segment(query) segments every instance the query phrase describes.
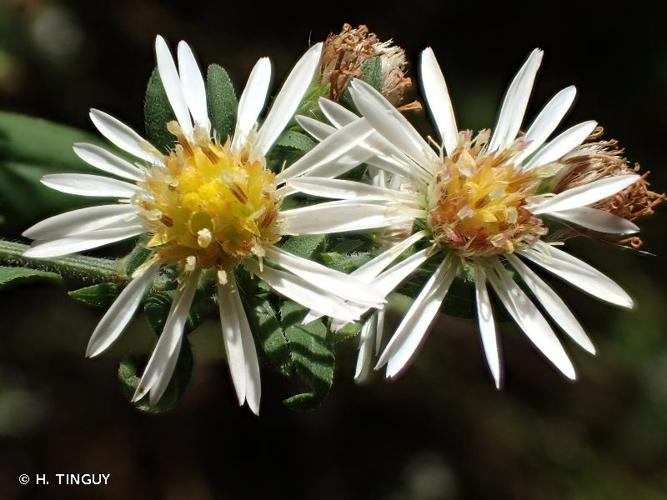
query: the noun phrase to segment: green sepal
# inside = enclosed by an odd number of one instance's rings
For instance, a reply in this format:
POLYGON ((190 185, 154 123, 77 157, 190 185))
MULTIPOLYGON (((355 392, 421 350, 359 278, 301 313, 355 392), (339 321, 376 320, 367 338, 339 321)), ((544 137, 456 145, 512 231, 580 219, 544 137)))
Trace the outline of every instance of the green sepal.
POLYGON ((172 121, 176 120, 175 115, 172 109, 161 81, 157 68, 155 68, 152 72, 147 85, 144 104, 144 119, 145 123, 146 137, 150 143, 163 153, 169 152, 174 146, 176 139, 167 129, 167 124, 172 121))
POLYGON ((89 286, 68 292, 69 296, 87 305, 103 308, 108 308, 114 301, 121 292, 123 287, 114 283, 105 282, 89 286))
POLYGON ((238 103, 234 88, 228 74, 224 68, 216 64, 212 64, 208 66, 207 77, 207 97, 209 113, 213 129, 219 140, 223 143, 233 134, 236 124, 236 119, 238 103))
MULTIPOLYGON (((382 92, 383 84, 382 65, 380 56, 364 61, 361 66, 361 79, 373 87, 379 92, 382 92)), ((351 110, 358 112, 348 88, 343 94, 340 100, 342 105, 351 110)))

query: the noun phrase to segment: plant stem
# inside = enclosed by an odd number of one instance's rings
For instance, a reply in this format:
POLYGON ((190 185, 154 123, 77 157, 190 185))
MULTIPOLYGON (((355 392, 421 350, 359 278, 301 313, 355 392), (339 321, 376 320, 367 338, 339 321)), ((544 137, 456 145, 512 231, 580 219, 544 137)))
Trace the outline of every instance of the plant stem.
POLYGON ((5 265, 25 267, 58 273, 66 279, 71 279, 80 282, 93 284, 103 282, 125 283, 128 279, 123 270, 118 260, 75 255, 45 259, 36 259, 24 257, 23 253, 30 246, 15 242, 0 240, 0 263, 5 265))

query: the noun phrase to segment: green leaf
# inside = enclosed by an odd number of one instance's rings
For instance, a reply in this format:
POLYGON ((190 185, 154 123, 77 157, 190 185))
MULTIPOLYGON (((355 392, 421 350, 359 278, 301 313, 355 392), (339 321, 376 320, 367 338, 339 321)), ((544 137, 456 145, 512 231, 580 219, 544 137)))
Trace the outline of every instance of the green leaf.
POLYGON ((121 286, 117 284, 108 282, 93 285, 68 292, 71 297, 85 304, 102 308, 107 308, 113 303, 122 290, 121 286))
POLYGON ((211 118, 212 126, 221 142, 224 142, 227 138, 233 134, 236 123, 236 117, 238 104, 233 85, 226 70, 222 67, 212 63, 208 68, 207 77, 207 93, 209 114, 211 118))
POLYGON ((0 112, 0 160, 41 166, 44 170, 57 171, 92 171, 93 169, 75 155, 72 149, 72 145, 77 142, 85 142, 104 145, 104 141, 96 136, 74 128, 23 115, 5 112, 0 112))
POLYGON ((260 300, 254 299, 251 314, 248 315, 251 321, 252 329, 259 347, 270 363, 276 368, 285 376, 291 376, 293 370, 292 361, 289 344, 277 316, 275 311, 268 300, 260 300))
POLYGON ((321 251, 324 246, 326 239, 326 235, 304 235, 302 236, 294 236, 287 239, 282 245, 282 249, 298 256, 310 259, 313 259, 317 253, 321 251))
POLYGON ((296 372, 311 390, 292 396, 284 400, 284 404, 293 409, 311 409, 320 405, 328 395, 333 383, 335 356, 327 337, 327 327, 320 321, 315 321, 306 325, 300 324, 308 310, 293 302, 285 301, 281 308, 281 318, 286 337, 289 344, 293 363, 296 372))
POLYGON ((348 273, 358 268, 370 260, 371 260, 371 255, 366 252, 361 252, 349 254, 334 252, 325 252, 320 254, 321 259, 325 265, 341 272, 348 273))
POLYGON ((304 153, 315 147, 315 142, 307 135, 297 131, 291 130, 287 130, 283 132, 274 145, 276 147, 280 147, 292 149, 304 153))
POLYGON ((147 85, 144 104, 144 116, 146 136, 150 143, 159 150, 166 153, 173 147, 176 139, 167 129, 167 123, 176 119, 161 81, 157 68, 155 68, 152 72, 147 85))
MULTIPOLYGON (((362 74, 361 79, 375 88, 379 92, 381 92, 383 87, 383 80, 381 59, 379 56, 365 61, 361 66, 361 72, 362 74)), ((357 111, 356 107, 353 102, 349 89, 346 89, 341 99, 341 104, 354 111, 357 111)))
MULTIPOLYGON (((160 414, 171 410, 177 406, 181 400, 186 390, 192 375, 193 367, 193 356, 189 341, 186 337, 183 342, 176 367, 173 376, 164 394, 158 403, 154 406, 150 405, 147 397, 135 405, 138 410, 144 413, 151 414, 160 414)), ((122 391, 128 399, 131 399, 140 380, 138 366, 139 364, 136 358, 130 357, 121 361, 117 372, 122 391)))
POLYGON ((60 275, 56 273, 27 268, 0 266, 0 290, 4 290, 21 284, 36 282, 60 282, 62 279, 60 275))
POLYGON ((148 237, 141 237, 139 240, 133 250, 124 259, 124 265, 125 271, 128 276, 132 275, 136 269, 140 267, 153 253, 150 249, 146 248, 148 237))

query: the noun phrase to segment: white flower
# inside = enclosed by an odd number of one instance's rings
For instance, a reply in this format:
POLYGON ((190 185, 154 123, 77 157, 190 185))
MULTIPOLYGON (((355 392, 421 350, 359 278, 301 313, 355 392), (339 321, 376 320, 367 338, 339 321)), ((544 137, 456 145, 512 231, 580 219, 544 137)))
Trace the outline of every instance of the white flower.
MULTIPOLYGON (((606 233, 629 234, 639 229, 631 222, 590 206, 624 189, 639 179, 637 175, 610 176, 555 194, 541 194, 540 189, 566 166, 561 159, 585 141, 597 124, 592 121, 581 123, 548 140, 575 99, 575 87, 568 87, 553 96, 524 133, 520 133, 526 107, 543 54, 535 49, 509 86, 493 134, 484 130, 476 136, 458 129, 445 81, 431 49, 426 49, 421 57, 421 76, 426 100, 443 145, 434 149, 394 107, 370 85, 356 79, 351 85, 352 97, 363 118, 330 101, 321 100, 320 107, 332 126, 299 116, 298 121, 306 130, 319 139, 357 120, 367 120, 377 132, 347 152, 338 162, 351 164, 364 162, 401 178, 402 189, 393 190, 347 180, 310 178, 290 180, 289 187, 315 196, 349 200, 372 200, 388 208, 383 219, 355 229, 393 226, 396 220, 411 220, 424 228, 409 245, 428 239, 430 245, 367 281, 386 294, 429 258, 438 259, 436 267, 379 358, 376 369, 387 365, 386 377, 395 377, 413 358, 435 318, 455 276, 465 267, 474 278, 478 320, 483 347, 495 384, 500 386, 501 370, 497 338, 487 283, 492 287, 510 315, 540 351, 569 378, 575 379, 574 367, 549 323, 512 277, 508 268, 512 268, 559 327, 584 349, 594 354, 595 348, 565 303, 524 261, 528 261, 600 299, 624 307, 633 307, 633 301, 617 284, 587 264, 542 239, 548 231, 542 219, 545 215, 606 233)), ((366 362, 373 325, 365 324, 361 344, 362 366, 366 362)))
POLYGON ((299 60, 282 87, 260 127, 257 123, 267 98, 271 76, 271 65, 268 58, 261 58, 252 71, 238 104, 236 129, 232 137, 218 140, 209 120, 205 83, 190 47, 184 42, 179 42, 176 65, 164 39, 156 37, 156 52, 159 75, 177 121, 166 125, 178 143, 164 155, 133 130, 106 113, 93 109, 89 116, 101 134, 113 144, 136 159, 132 163, 94 144, 76 144, 73 149, 84 161, 106 173, 123 179, 85 174, 60 174, 44 176, 43 184, 66 193, 115 199, 115 203, 72 211, 41 221, 23 234, 37 241, 24 255, 35 258, 46 258, 88 250, 146 233, 152 237, 146 246, 155 250, 153 258, 140 268, 99 323, 88 344, 87 356, 98 356, 116 341, 130 321, 153 280, 163 266, 176 264, 181 270, 179 286, 163 330, 132 399, 136 402, 149 393, 151 405, 160 400, 173 374, 183 338, 184 325, 203 269, 217 269, 218 299, 224 344, 239 404, 246 402, 254 413, 258 413, 260 400, 260 375, 255 345, 234 278, 234 269, 241 265, 279 293, 303 305, 344 321, 357 319, 360 311, 350 309, 348 303, 380 308, 384 297, 365 282, 288 253, 275 245, 283 235, 302 233, 305 226, 315 232, 325 232, 349 212, 349 207, 334 207, 312 220, 307 209, 280 210, 286 187, 279 187, 292 175, 326 175, 327 160, 367 137, 372 129, 360 121, 340 131, 297 163, 276 175, 266 168, 265 156, 291 119, 308 88, 319 65, 321 43, 310 48, 299 60))

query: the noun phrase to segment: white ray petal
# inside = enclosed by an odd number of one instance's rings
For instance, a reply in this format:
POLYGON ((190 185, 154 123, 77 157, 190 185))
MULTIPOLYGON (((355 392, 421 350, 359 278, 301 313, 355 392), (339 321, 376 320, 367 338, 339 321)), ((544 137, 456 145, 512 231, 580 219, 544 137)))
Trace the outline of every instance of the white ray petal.
POLYGON ((543 146, 538 152, 523 165, 523 168, 528 169, 554 162, 560 159, 585 141, 597 126, 597 122, 593 121, 586 121, 578 124, 568 129, 543 146))
POLYGON ((83 208, 63 213, 46 219, 39 222, 23 232, 24 237, 36 240, 54 239, 72 235, 85 233, 106 227, 111 224, 122 221, 127 221, 127 226, 134 223, 137 211, 134 206, 126 204, 115 204, 113 205, 105 205, 83 208))
POLYGON ((557 127, 570 108, 576 95, 576 87, 570 86, 559 92, 545 105, 526 132, 524 139, 527 143, 526 148, 517 156, 515 161, 519 163, 530 155, 544 144, 544 143, 557 127))
POLYGON ((174 60, 164 38, 158 35, 155 41, 155 47, 158 71, 162 84, 175 116, 183 132, 188 138, 192 138, 193 127, 182 85, 174 60))
POLYGON ((626 235, 635 233, 639 231, 639 226, 628 220, 605 211, 589 207, 579 207, 573 209, 556 212, 550 212, 549 215, 595 231, 606 233, 615 234, 626 235))
POLYGON ((86 351, 86 357, 95 357, 107 350, 121 335, 133 317, 152 281, 160 268, 160 263, 156 262, 145 270, 141 275, 132 279, 118 296, 97 325, 89 341, 86 351))
POLYGON ((496 388, 500 388, 501 380, 501 371, 499 350, 495 324, 491 303, 486 284, 486 276, 484 270, 481 266, 477 265, 475 268, 475 278, 476 300, 477 317, 484 354, 495 383, 496 388))
POLYGON ((176 366, 182 345, 184 329, 197 286, 200 270, 195 270, 187 278, 183 286, 177 292, 170 309, 164 327, 133 396, 132 402, 137 402, 150 392, 149 401, 151 405, 157 404, 168 386, 176 366))
POLYGON ((371 86, 361 80, 355 79, 351 85, 351 94, 355 104, 361 113, 382 136, 404 153, 408 155, 423 169, 427 171, 432 171, 434 163, 439 161, 437 156, 433 150, 406 119, 378 92, 371 86))
POLYGON ((298 276, 266 266, 261 269, 254 261, 246 261, 245 265, 248 270, 263 280, 277 292, 309 309, 319 310, 322 314, 348 322, 354 321, 359 318, 343 300, 332 294, 323 291, 311 283, 298 276))
POLYGON ((520 129, 528 102, 531 94, 535 77, 542 61, 543 51, 539 49, 534 49, 509 86, 499 113, 498 119, 489 144, 488 151, 493 152, 502 149, 510 145, 515 139, 520 129))
POLYGON ((265 155, 290 121, 297 110, 312 81, 319 64, 323 43, 320 42, 309 49, 296 64, 287 78, 275 99, 269 112, 258 133, 256 147, 265 155))
POLYGON ((336 132, 337 128, 331 125, 307 116, 297 115, 295 118, 296 122, 309 134, 318 141, 322 141, 335 132, 336 132))
POLYGON ((372 368, 372 362, 375 339, 375 335, 376 319, 375 315, 371 315, 363 324, 359 336, 358 354, 355 369, 354 380, 359 383, 364 381, 368 376, 372 368))
POLYGON ((448 90, 444 76, 435 56, 433 50, 429 47, 422 52, 421 57, 421 69, 420 71, 424 93, 430 111, 444 145, 447 154, 452 155, 458 144, 458 130, 452 105, 448 90))
POLYGON ((334 199, 339 199, 365 201, 388 201, 410 203, 418 203, 419 199, 416 195, 355 181, 308 176, 295 179, 288 181, 288 185, 300 192, 313 196, 334 199))
POLYGON ((329 122, 333 124, 337 128, 341 128, 359 118, 356 114, 338 103, 324 97, 320 97, 318 101, 319 106, 322 112, 329 122))
POLYGON ((359 119, 332 134, 290 166, 281 172, 276 177, 276 182, 281 183, 298 176, 313 170, 337 159, 349 152, 358 144, 366 139, 373 131, 368 122, 364 119, 359 119))
POLYGON ((206 88, 204 79, 190 46, 186 42, 182 41, 178 44, 177 52, 179 72, 182 90, 186 103, 196 127, 201 127, 210 133, 210 122, 208 114, 206 88))
POLYGON ((79 252, 96 248, 117 242, 144 233, 146 230, 142 223, 125 227, 110 229, 102 229, 86 233, 53 240, 41 241, 32 244, 30 248, 23 253, 24 257, 37 258, 47 258, 61 256, 79 252))
POLYGON ((124 198, 130 198, 142 189, 137 186, 120 180, 107 177, 88 174, 70 173, 64 173, 62 174, 49 174, 42 177, 41 182, 48 187, 61 192, 82 196, 124 198))
POLYGON ((518 252, 523 256, 534 262, 555 275, 599 299, 627 308, 635 307, 632 298, 617 284, 609 278, 588 264, 577 258, 553 246, 537 243, 538 251, 532 249, 518 252))
POLYGON ((424 231, 419 231, 408 238, 394 245, 355 270, 351 274, 369 283, 374 279, 390 265, 393 261, 414 244, 425 237, 427 233, 424 231))
POLYGON ((136 181, 140 181, 144 179, 144 171, 136 166, 127 161, 96 145, 83 143, 75 143, 72 148, 77 156, 90 165, 103 171, 117 176, 136 181))
POLYGON ((90 118, 94 125, 103 136, 113 144, 122 150, 138 158, 150 163, 163 162, 159 154, 152 145, 132 129, 117 119, 108 114, 96 109, 91 109, 89 114, 90 118))
POLYGON ((226 285, 218 285, 218 291, 219 309, 225 349, 234 386, 240 405, 247 401, 252 412, 258 416, 261 393, 261 382, 258 358, 252 332, 247 319, 233 275, 226 285))
POLYGON ((329 268, 321 264, 292 254, 274 246, 266 248, 266 258, 307 281, 326 292, 336 295, 344 299, 364 305, 381 307, 385 301, 384 296, 373 287, 365 282, 353 276, 329 268))
POLYGON ((280 225, 283 235, 322 234, 356 231, 381 228, 412 220, 423 215, 423 210, 417 210, 404 207, 342 200, 342 201, 327 202, 314 205, 280 212, 280 225))
POLYGON ((237 152, 243 145, 247 139, 249 134, 257 122, 266 101, 271 81, 271 61, 266 57, 262 57, 257 62, 253 68, 238 103, 236 127, 232 143, 232 149, 237 152))
POLYGON ((382 346, 382 342, 384 333, 385 310, 379 310, 374 312, 377 319, 376 321, 375 346, 374 354, 377 355, 379 354, 382 346))
POLYGON ((634 174, 613 176, 600 179, 587 184, 580 185, 559 193, 552 197, 547 198, 536 206, 530 208, 531 213, 538 214, 560 212, 590 205, 604 199, 614 195, 639 180, 641 176, 634 174))
POLYGON ((557 337, 546 320, 524 292, 517 285, 497 258, 492 258, 492 264, 493 268, 489 270, 488 278, 501 301, 514 320, 533 344, 542 352, 547 359, 567 377, 574 380, 576 376, 575 369, 557 337))
POLYGON ((385 348, 375 368, 378 369, 387 364, 386 376, 391 379, 400 373, 410 362, 424 339, 428 329, 436 316, 455 276, 457 267, 447 256, 441 263, 427 282, 404 317, 393 336, 385 348))
POLYGON ((554 321, 559 327, 585 350, 593 354, 596 352, 594 345, 586 334, 583 328, 574 316, 563 300, 558 296, 554 290, 545 283, 542 279, 517 257, 513 255, 508 255, 507 257, 512 266, 519 274, 524 282, 554 321))

